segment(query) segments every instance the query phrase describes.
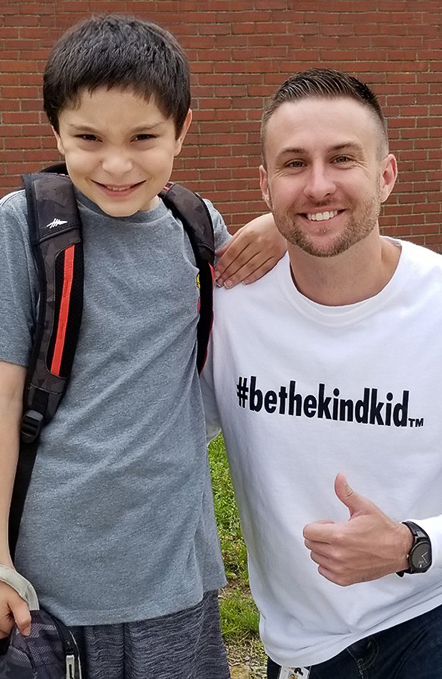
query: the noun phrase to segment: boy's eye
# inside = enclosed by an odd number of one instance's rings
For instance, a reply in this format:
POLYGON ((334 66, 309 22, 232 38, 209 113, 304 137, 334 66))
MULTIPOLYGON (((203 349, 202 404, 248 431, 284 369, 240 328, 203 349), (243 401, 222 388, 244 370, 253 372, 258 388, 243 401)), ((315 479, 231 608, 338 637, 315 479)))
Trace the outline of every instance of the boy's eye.
POLYGON ((98 139, 95 135, 91 134, 80 134, 75 136, 78 138, 85 141, 97 141, 98 139))
POLYGON ((155 135, 146 133, 142 133, 144 134, 139 134, 133 139, 136 141, 142 141, 151 140, 155 138, 155 135))

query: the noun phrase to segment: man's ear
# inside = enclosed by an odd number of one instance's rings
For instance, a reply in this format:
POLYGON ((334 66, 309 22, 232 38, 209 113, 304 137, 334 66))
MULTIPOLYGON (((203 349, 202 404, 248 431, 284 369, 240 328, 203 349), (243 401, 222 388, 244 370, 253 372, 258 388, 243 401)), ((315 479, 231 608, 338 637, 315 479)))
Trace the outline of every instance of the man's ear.
POLYGON ((183 126, 179 135, 176 141, 176 143, 174 155, 177 156, 180 152, 185 138, 190 125, 192 120, 192 111, 193 110, 189 109, 186 116, 183 126))
POLYGON ((63 144, 60 136, 57 132, 52 126, 51 128, 56 140, 57 148, 60 154, 64 156, 65 154, 63 144))
POLYGON ((272 209, 272 205, 270 193, 268 183, 268 179, 267 172, 263 165, 260 165, 259 169, 260 179, 260 185, 263 198, 267 205, 270 211, 272 209))
POLYGON ((397 162, 395 157, 393 154, 389 154, 382 160, 382 166, 381 183, 380 192, 381 202, 385 202, 388 198, 394 187, 398 173, 397 168, 397 162))

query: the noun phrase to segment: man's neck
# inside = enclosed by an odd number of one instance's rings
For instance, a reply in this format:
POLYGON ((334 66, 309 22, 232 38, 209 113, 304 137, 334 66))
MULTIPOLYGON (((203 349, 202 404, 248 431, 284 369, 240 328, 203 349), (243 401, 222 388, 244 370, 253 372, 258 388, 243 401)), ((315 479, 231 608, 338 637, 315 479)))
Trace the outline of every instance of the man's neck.
POLYGON ((340 306, 352 304, 373 297, 381 291, 393 276, 400 258, 400 249, 390 241, 382 238, 376 233, 372 236, 356 244, 340 255, 328 258, 316 257, 305 253, 296 246, 288 245, 288 251, 290 256, 292 276, 295 285, 302 294, 313 301, 326 306, 340 306))

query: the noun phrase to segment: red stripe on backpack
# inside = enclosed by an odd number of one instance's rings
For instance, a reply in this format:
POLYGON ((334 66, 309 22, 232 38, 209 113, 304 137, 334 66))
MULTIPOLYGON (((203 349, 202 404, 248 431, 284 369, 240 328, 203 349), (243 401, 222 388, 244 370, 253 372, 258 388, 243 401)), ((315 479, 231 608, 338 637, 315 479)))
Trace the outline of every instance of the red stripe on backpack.
POLYGON ((65 250, 64 267, 64 276, 57 331, 53 356, 50 369, 52 374, 59 375, 61 366, 62 359, 66 336, 66 331, 69 315, 69 311, 74 271, 75 245, 72 245, 65 250))

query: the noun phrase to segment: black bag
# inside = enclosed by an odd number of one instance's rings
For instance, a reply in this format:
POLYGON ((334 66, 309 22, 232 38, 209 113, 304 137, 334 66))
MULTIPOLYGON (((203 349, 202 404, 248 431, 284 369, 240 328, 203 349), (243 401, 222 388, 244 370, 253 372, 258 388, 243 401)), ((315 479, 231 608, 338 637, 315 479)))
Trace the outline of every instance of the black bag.
POLYGON ((81 672, 78 649, 72 634, 59 620, 42 610, 35 610, 31 612, 32 621, 30 635, 26 637, 21 634, 15 625, 9 638, 2 643, 3 649, 3 655, 0 655, 0 679, 81 679, 81 672))
POLYGON ((0 565, 0 580, 11 586, 28 603, 31 614, 31 630, 29 636, 23 636, 15 625, 9 637, 0 641, 0 679, 82 679, 78 647, 71 631, 59 620, 45 611, 38 608, 38 599, 34 589, 31 584, 14 570, 0 565))

